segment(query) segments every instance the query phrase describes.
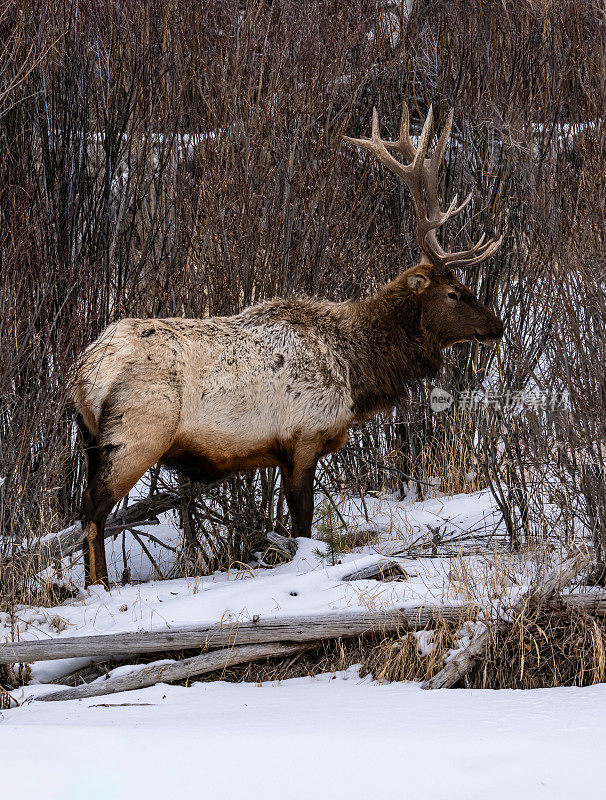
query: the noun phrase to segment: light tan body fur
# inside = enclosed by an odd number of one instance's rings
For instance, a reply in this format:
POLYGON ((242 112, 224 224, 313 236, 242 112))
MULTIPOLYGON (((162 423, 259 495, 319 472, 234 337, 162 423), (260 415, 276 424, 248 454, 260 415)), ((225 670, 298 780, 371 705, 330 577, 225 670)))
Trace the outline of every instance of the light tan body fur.
MULTIPOLYGON (((163 458, 168 466, 176 466, 210 480, 247 468, 280 464, 283 452, 291 449, 298 468, 345 443, 346 431, 355 419, 347 364, 339 360, 329 343, 276 317, 274 304, 265 304, 229 318, 197 319, 125 319, 110 326, 86 351, 74 393, 77 406, 89 430, 107 446, 120 448, 120 478, 116 484, 117 493, 125 494, 149 467, 163 458)), ((323 310, 331 306, 337 322, 342 317, 344 305, 323 303, 323 310)), ((307 300, 310 312, 314 302, 307 300)))

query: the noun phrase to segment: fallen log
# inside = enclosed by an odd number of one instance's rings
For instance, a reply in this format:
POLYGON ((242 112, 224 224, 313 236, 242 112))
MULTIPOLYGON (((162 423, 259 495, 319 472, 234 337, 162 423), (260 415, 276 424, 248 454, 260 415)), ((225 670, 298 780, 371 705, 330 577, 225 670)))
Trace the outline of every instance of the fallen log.
POLYGON ((548 601, 550 605, 562 604, 568 608, 576 610, 594 616, 606 616, 606 591, 602 590, 597 592, 578 594, 560 595, 552 601, 548 601))
POLYGON ((255 617, 253 621, 170 628, 154 631, 133 631, 124 633, 77 637, 59 637, 47 640, 0 643, 0 664, 78 657, 89 657, 109 659, 144 653, 206 648, 210 650, 228 646, 274 642, 298 642, 354 636, 381 631, 411 630, 424 627, 439 620, 458 624, 477 615, 479 605, 445 606, 424 604, 385 611, 336 612, 314 616, 289 617, 260 619, 255 617))
POLYGON ((297 543, 296 539, 283 536, 273 531, 271 531, 265 536, 270 545, 289 560, 292 560, 297 550, 297 543))
POLYGON ((400 562, 393 559, 385 559, 369 566, 355 571, 343 577, 342 580, 347 582, 361 580, 375 580, 384 581, 390 579, 394 579, 405 580, 409 575, 400 562))
POLYGON ((267 644, 247 645, 219 650, 174 662, 162 662, 153 664, 125 675, 98 679, 90 683, 75 687, 55 691, 37 698, 42 701, 61 701, 94 697, 149 687, 159 682, 168 683, 205 674, 236 665, 266 658, 291 655, 309 648, 310 643, 288 644, 276 642, 267 644))
MULTIPOLYGON (((509 618, 515 617, 524 611, 529 604, 535 607, 546 602, 568 585, 582 569, 590 563, 590 559, 585 553, 580 553, 564 562, 549 572, 543 580, 531 588, 521 596, 507 613, 509 618)), ((489 644, 491 633, 490 627, 486 627, 473 638, 467 647, 463 648, 452 657, 441 671, 430 679, 422 683, 422 689, 432 689, 449 688, 453 686, 464 677, 474 664, 485 652, 489 644)), ((498 629, 506 628, 511 622, 503 620, 497 620, 493 625, 498 629)))
MULTIPOLYGON (((62 531, 44 536, 27 549, 14 552, 11 556, 12 562, 40 560, 40 569, 45 569, 51 562, 60 560, 74 553, 82 544, 85 538, 80 521, 62 531)), ((155 522, 154 517, 177 506, 179 501, 178 495, 172 492, 165 491, 136 502, 124 509, 119 509, 109 516, 105 527, 104 536, 108 538, 137 524, 148 524, 155 522)))
MULTIPOLYGON (((135 654, 205 648, 209 650, 236 645, 276 642, 299 642, 335 638, 344 638, 376 632, 389 632, 423 629, 439 622, 461 625, 468 620, 476 618, 482 607, 477 602, 451 606, 422 604, 385 611, 335 612, 317 616, 258 619, 252 621, 171 628, 149 632, 141 631, 81 637, 60 637, 39 641, 0 642, 0 664, 26 663, 35 661, 77 657, 88 657, 105 659, 120 658, 135 654)), ((554 607, 562 605, 592 614, 606 617, 606 592, 560 596, 552 602, 554 607)))

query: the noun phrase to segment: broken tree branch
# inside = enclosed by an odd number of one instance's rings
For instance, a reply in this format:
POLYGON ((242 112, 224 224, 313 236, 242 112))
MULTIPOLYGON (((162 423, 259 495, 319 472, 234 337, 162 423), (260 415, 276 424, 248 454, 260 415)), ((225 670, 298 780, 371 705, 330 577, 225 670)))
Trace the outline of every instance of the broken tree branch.
POLYGON ((60 637, 39 641, 6 642, 0 645, 0 664, 6 664, 73 657, 98 657, 106 659, 144 653, 204 648, 213 649, 236 645, 286 641, 298 642, 354 636, 379 631, 391 631, 422 628, 439 620, 461 624, 465 620, 475 616, 479 610, 478 606, 451 606, 420 605, 385 611, 334 612, 323 615, 258 619, 251 621, 185 627, 167 628, 157 631, 133 631, 124 633, 77 637, 60 637))
POLYGON ((266 658, 285 656, 300 652, 310 647, 310 643, 288 644, 276 642, 266 644, 248 645, 227 648, 170 663, 162 662, 150 665, 126 675, 97 679, 91 683, 72 688, 58 690, 37 698, 43 701, 68 700, 99 696, 148 687, 160 682, 166 683, 182 680, 223 669, 232 666, 266 658))
MULTIPOLYGON (((508 617, 514 617, 523 612, 528 604, 536 606, 549 601, 554 594, 558 593, 570 583, 582 569, 590 563, 590 559, 585 553, 580 553, 564 562, 549 572, 544 579, 521 596, 508 612, 508 617)), ((468 646, 456 653, 439 673, 423 683, 421 688, 430 689, 449 688, 453 686, 464 677, 474 664, 485 652, 488 646, 491 634, 490 628, 486 627, 472 639, 468 646)), ((509 621, 500 620, 495 623, 497 630, 509 626, 509 621)))
MULTIPOLYGON (((176 507, 179 499, 177 493, 165 491, 136 502, 124 509, 119 509, 108 518, 105 528, 105 538, 109 538, 119 532, 139 524, 150 524, 150 518, 176 507)), ((41 560, 41 569, 45 568, 52 561, 57 561, 74 553, 86 538, 79 521, 65 530, 43 537, 29 548, 15 552, 12 556, 13 560, 31 560, 37 557, 41 560)))
POLYGON ((376 580, 383 581, 389 579, 395 579, 404 580, 408 577, 408 573, 401 564, 401 563, 393 559, 385 559, 369 566, 355 571, 342 578, 343 581, 372 580, 376 580))
MULTIPOLYGON (((297 642, 336 638, 344 638, 376 632, 394 632, 423 629, 439 622, 461 625, 468 620, 475 619, 482 608, 477 602, 451 606, 422 604, 385 611, 336 612, 315 616, 272 618, 240 623, 228 623, 176 628, 149 632, 141 631, 81 637, 61 637, 40 641, 5 642, 0 644, 0 664, 24 663, 42 660, 77 657, 86 657, 106 659, 121 658, 135 654, 205 648, 210 650, 230 646, 284 641, 297 642)), ((591 614, 606 616, 606 592, 560 596, 552 602, 556 607, 561 605, 591 614)))
MULTIPOLYGON (((121 524, 112 524, 110 527, 106 526, 105 530, 107 531, 108 535, 110 534, 114 535, 123 531, 128 530, 136 523, 132 523, 121 524)), ((159 525, 159 521, 156 517, 151 519, 143 520, 136 522, 137 526, 159 525)))

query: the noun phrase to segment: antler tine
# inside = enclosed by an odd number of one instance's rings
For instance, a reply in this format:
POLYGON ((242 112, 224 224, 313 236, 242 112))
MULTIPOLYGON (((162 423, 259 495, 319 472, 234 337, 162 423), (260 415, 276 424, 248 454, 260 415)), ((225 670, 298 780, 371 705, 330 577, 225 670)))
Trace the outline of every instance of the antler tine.
POLYGON ((406 103, 403 103, 399 134, 399 138, 397 142, 384 141, 384 146, 389 150, 396 150, 402 154, 411 163, 415 156, 416 150, 410 138, 409 123, 409 111, 406 103))
POLYGON ((410 139, 409 112, 407 105, 403 103, 398 141, 381 140, 377 108, 373 109, 371 139, 356 139, 344 136, 345 140, 370 151, 408 186, 414 203, 416 216, 416 241, 422 252, 421 263, 431 263, 441 271, 450 266, 456 266, 477 264, 493 255, 501 244, 502 239, 485 241, 485 233, 471 249, 454 253, 447 253, 437 240, 437 230, 449 220, 462 212, 472 199, 473 191, 458 205, 458 194, 453 199, 445 211, 441 210, 438 191, 439 169, 451 134, 454 112, 451 108, 435 149, 430 158, 426 157, 433 121, 433 106, 429 107, 416 148, 410 139), (397 150, 408 163, 402 163, 390 154, 389 150, 397 150))
POLYGON ((471 200, 473 196, 473 189, 457 208, 452 212, 451 217, 453 217, 457 215, 468 205, 471 200))
POLYGON ((377 107, 373 107, 372 125, 371 132, 371 137, 373 141, 377 142, 381 141, 380 137, 379 122, 377 107))
POLYGON ((442 226, 445 222, 459 214, 467 205, 470 201, 474 192, 470 192, 463 202, 459 205, 457 205, 458 201, 458 194, 455 195, 448 208, 445 212, 437 211, 435 216, 436 216, 434 228, 442 226))
POLYGON ((482 262, 492 256, 499 248, 503 239, 503 235, 496 240, 490 239, 484 243, 485 235, 484 233, 475 245, 468 250, 452 253, 447 253, 443 260, 445 266, 453 267, 458 266, 471 266, 482 262))
POLYGON ((346 141, 369 150, 391 171, 406 183, 412 195, 417 221, 417 230, 416 237, 418 246, 423 249, 422 244, 430 226, 426 213, 423 192, 423 176, 424 154, 428 146, 431 120, 431 110, 429 117, 429 124, 425 123, 418 148, 414 148, 406 130, 408 123, 408 111, 403 112, 400 134, 405 131, 404 139, 401 135, 398 142, 385 142, 380 137, 379 122, 377 109, 373 108, 372 130, 371 139, 356 139, 345 136, 346 141), (412 163, 404 164, 399 161, 388 152, 387 147, 398 150, 401 154, 412 159, 412 163))
POLYGON ((501 243, 501 240, 497 240, 492 243, 491 247, 484 252, 472 258, 465 258, 460 260, 448 261, 448 267, 456 267, 471 266, 479 264, 491 257, 498 249, 501 243))
POLYGON ((473 196, 473 189, 458 206, 458 195, 456 195, 445 212, 441 211, 438 192, 439 170, 451 133, 454 113, 451 108, 436 147, 430 159, 425 161, 424 178, 426 199, 428 210, 429 229, 423 240, 421 247, 426 258, 442 271, 448 267, 477 264, 493 255, 501 244, 502 237, 497 241, 489 240, 485 242, 486 234, 482 235, 478 242, 468 250, 448 254, 440 245, 437 238, 437 229, 443 225, 450 219, 461 213, 470 202, 473 196))
POLYGON ((428 209, 428 218, 434 222, 433 228, 439 227, 447 221, 450 217, 455 215, 456 202, 450 204, 449 208, 445 214, 441 211, 438 193, 438 182, 439 170, 451 132, 453 116, 452 108, 448 115, 446 123, 439 137, 437 146, 431 157, 425 165, 425 185, 428 209))
POLYGON ((412 144, 409 133, 409 110, 407 104, 403 101, 402 108, 402 113, 400 125, 400 130, 399 137, 400 141, 405 141, 408 143, 412 144))
POLYGON ((386 166, 395 174, 402 179, 409 185, 410 177, 409 179, 410 168, 401 163, 390 154, 386 148, 386 145, 397 145, 397 143, 385 142, 380 137, 379 122, 377 109, 373 107, 372 130, 370 139, 358 139, 346 136, 343 136, 344 140, 357 146, 361 147, 370 151, 386 166))
POLYGON ((373 107, 371 135, 371 139, 361 138, 355 138, 343 135, 344 140, 350 143, 368 150, 378 155, 378 152, 381 146, 386 144, 381 140, 380 135, 378 113, 376 107, 373 107))
POLYGON ((458 192, 453 198, 447 210, 441 214, 441 224, 442 224, 453 216, 458 210, 458 192))
POLYGON ((451 109, 448 116, 439 138, 438 143, 430 161, 430 169, 437 176, 440 164, 441 164, 451 132, 454 115, 454 109, 451 109))
POLYGON ((417 173, 425 167, 425 156, 429 142, 431 129, 433 122, 433 107, 431 104, 423 126, 414 158, 411 166, 413 171, 417 173))
POLYGON ((447 253, 444 258, 445 262, 449 263, 454 260, 460 260, 467 256, 475 255, 478 251, 487 247, 493 242, 492 238, 485 242, 486 236, 485 233, 480 236, 478 241, 470 248, 468 250, 451 253, 447 253))
MULTIPOLYGON (((481 263, 494 255, 501 245, 503 240, 503 234, 497 240, 490 240, 485 244, 489 245, 478 255, 474 258, 464 261, 465 265, 470 266, 481 263)), ((454 265, 459 265, 458 263, 454 265)))

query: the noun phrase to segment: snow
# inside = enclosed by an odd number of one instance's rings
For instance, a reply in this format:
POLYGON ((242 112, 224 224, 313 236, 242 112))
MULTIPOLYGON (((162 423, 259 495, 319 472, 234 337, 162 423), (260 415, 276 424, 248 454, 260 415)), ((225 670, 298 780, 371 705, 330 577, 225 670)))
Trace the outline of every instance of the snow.
MULTIPOLYGON (((367 496, 365 500, 370 522, 366 521, 359 498, 343 497, 339 505, 339 512, 348 524, 348 530, 368 529, 369 523, 379 534, 372 547, 364 552, 376 552, 385 555, 396 555, 408 552, 415 555, 415 548, 426 544, 435 529, 439 527, 442 543, 437 552, 444 554, 449 547, 457 549, 460 545, 460 536, 465 535, 474 544, 474 537, 478 537, 484 548, 492 546, 504 532, 501 516, 489 491, 485 490, 471 494, 462 494, 449 497, 440 496, 415 503, 414 495, 400 501, 395 495, 385 494, 380 497, 367 496)), ((132 581, 149 581, 155 578, 155 570, 136 539, 127 531, 107 540, 106 547, 110 581, 119 582, 126 566, 130 571, 132 581), (127 561, 125 565, 122 544, 123 535, 127 561)), ((137 530, 148 532, 169 546, 178 547, 182 535, 173 514, 169 512, 159 515, 160 525, 137 526, 137 530)), ((175 553, 147 539, 146 544, 164 576, 169 575, 175 561, 175 553)), ((76 584, 83 583, 83 569, 80 561, 70 566, 66 560, 64 574, 76 584)), ((131 499, 137 499, 145 494, 143 485, 131 494, 131 499)), ((323 498, 319 495, 316 499, 316 510, 321 508, 323 498)), ((42 541, 48 542, 52 535, 46 535, 42 541)))
POLYGON ((3 796, 25 798, 133 798, 199 797, 218 798, 349 798, 381 796, 459 800, 603 797, 601 767, 606 726, 606 685, 524 691, 445 690, 427 693, 414 684, 375 685, 370 678, 359 679, 355 667, 343 673, 263 684, 196 683, 188 687, 159 686, 111 697, 59 703, 33 703, 3 713, 0 723, 0 756, 3 796))
MULTIPOLYGON (((0 639, 38 639, 160 629, 199 624, 230 623, 270 617, 323 614, 332 611, 385 610, 431 602, 467 602, 470 598, 452 577, 452 559, 415 557, 419 549, 438 527, 445 542, 453 542, 462 535, 484 537, 483 542, 490 544, 500 522, 490 492, 484 491, 471 495, 459 495, 449 498, 439 497, 416 503, 412 497, 400 502, 392 496, 366 498, 366 506, 377 537, 370 544, 338 556, 338 564, 320 554, 328 548, 319 540, 298 539, 298 551, 291 562, 269 569, 238 569, 203 577, 159 581, 150 580, 153 570, 134 539, 127 540, 130 573, 147 582, 113 586, 111 593, 98 586, 80 592, 79 597, 52 608, 25 607, 18 609, 14 618, 0 612, 0 639), (346 574, 380 561, 387 557, 398 557, 410 577, 405 581, 391 582, 366 581, 344 582, 346 574)), ((31 667, 32 683, 54 680, 86 664, 80 658, 35 663, 31 667)), ((344 498, 339 509, 351 530, 368 527, 355 498, 344 498)), ((120 537, 107 543, 110 580, 117 581, 124 568, 120 537)), ((151 528, 158 538, 176 545, 179 533, 169 515, 163 515, 162 525, 151 528)), ((64 572, 77 585, 83 585, 82 567, 79 562, 64 572)), ((153 557, 167 570, 173 562, 160 560, 163 554, 173 554, 157 546, 153 557)))
MULTIPOLYGON (((393 497, 367 498, 366 503, 373 528, 379 532, 374 541, 349 553, 339 554, 333 567, 331 558, 321 556, 328 546, 319 540, 299 539, 297 553, 291 562, 269 569, 240 568, 208 576, 117 585, 109 592, 98 585, 79 592, 77 597, 54 607, 20 607, 12 618, 0 612, 0 641, 55 638, 158 630, 192 625, 229 624, 260 618, 300 615, 313 616, 335 611, 383 610, 446 602, 452 605, 480 599, 489 602, 486 588, 495 573, 494 537, 499 527, 499 517, 489 491, 416 502, 410 498, 400 502, 393 497), (485 553, 454 558, 418 556, 419 549, 438 527, 442 538, 457 553, 457 537, 476 535, 485 546, 485 553), (406 581, 342 581, 347 574, 388 558, 397 557, 409 576, 406 581), (469 591, 477 583, 475 594, 469 591)), ((79 657, 31 664, 31 683, 49 682, 84 666, 89 662, 79 657)), ((512 557, 504 554, 508 569, 500 571, 499 591, 512 597, 525 588, 531 579, 526 562, 509 563, 512 557), (507 574, 518 582, 505 586, 502 582, 507 574)), ((352 529, 369 527, 354 497, 344 499, 339 510, 352 529)), ((124 567, 120 537, 107 545, 111 580, 117 580, 124 567)), ((131 540, 129 562, 131 573, 150 578, 143 565, 145 557, 131 540)), ((171 520, 164 519, 162 525, 152 529, 157 537, 176 543, 179 534, 171 520)), ((82 567, 79 563, 66 572, 76 584, 82 586, 82 567)))
MULTIPOLYGON (((360 611, 389 609, 394 606, 413 606, 433 600, 439 603, 443 597, 444 559, 400 559, 408 572, 417 576, 401 582, 356 581, 343 583, 343 577, 354 570, 363 568, 384 558, 380 553, 367 554, 357 552, 340 556, 341 564, 330 566, 316 553, 320 542, 300 539, 297 553, 292 562, 268 570, 220 572, 212 576, 113 587, 111 593, 98 586, 92 587, 78 599, 54 608, 22 608, 17 613, 21 640, 164 629, 180 626, 249 621, 255 616, 262 618, 288 616, 300 614, 311 615, 340 610, 360 611)), ((47 681, 80 667, 82 659, 36 663, 32 665, 32 681, 47 681)), ((6 639, 9 621, 6 616, 6 639)))
MULTIPOLYGON (((526 691, 448 690, 424 692, 414 683, 378 685, 353 668, 341 673, 262 684, 194 682, 186 687, 160 684, 147 689, 78 701, 40 703, 35 699, 58 687, 45 684, 89 663, 88 658, 32 663, 30 685, 11 693, 22 705, 0 714, 0 784, 4 797, 37 798, 207 797, 214 798, 357 798, 388 795, 456 800, 603 796, 599 772, 606 729, 606 685, 526 691)), ((489 491, 417 501, 413 498, 366 497, 366 504, 376 539, 352 552, 330 556, 323 541, 300 539, 294 560, 271 569, 244 567, 204 577, 115 585, 109 593, 97 585, 54 608, 20 607, 12 619, 0 613, 0 639, 37 639, 172 628, 179 626, 338 611, 382 610, 433 602, 455 604, 481 599, 495 604, 524 590, 533 578, 534 559, 497 551, 502 523, 489 491), (397 557, 409 575, 405 581, 343 581, 345 575, 388 557, 397 557), (437 555, 429 557, 434 541, 437 555)), ((343 498, 339 508, 351 530, 369 528, 356 498, 343 498)), ((135 540, 126 538, 130 572, 141 579, 152 574, 135 540)), ((107 545, 112 578, 117 580, 124 568, 121 535, 107 545)), ((165 515, 151 532, 174 545, 180 535, 169 515, 165 515)), ((433 632, 417 632, 418 650, 427 655, 433 648, 433 632)), ((468 623, 460 629, 458 647, 469 641, 482 623, 468 623)), ((158 547, 153 551, 162 568, 171 569, 171 553, 158 547)), ((81 586, 81 565, 66 565, 66 576, 81 586)), ((144 666, 122 665, 111 671, 117 677, 144 666)))

